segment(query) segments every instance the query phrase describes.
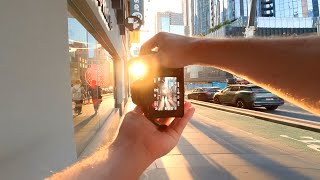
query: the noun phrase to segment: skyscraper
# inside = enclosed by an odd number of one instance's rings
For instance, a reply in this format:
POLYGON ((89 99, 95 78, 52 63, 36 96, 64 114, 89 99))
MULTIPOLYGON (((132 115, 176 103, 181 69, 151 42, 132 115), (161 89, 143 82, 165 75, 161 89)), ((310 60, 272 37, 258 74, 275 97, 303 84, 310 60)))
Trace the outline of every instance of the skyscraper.
POLYGON ((258 17, 276 17, 275 10, 275 4, 274 0, 258 0, 257 3, 257 13, 258 17))
POLYGON ((183 14, 182 13, 166 12, 158 12, 156 16, 156 33, 161 32, 168 32, 181 35, 185 35, 185 30, 183 14))
MULTIPOLYGON (((312 33, 317 31, 317 25, 319 22, 319 0, 256 0, 256 11, 254 21, 255 31, 257 36, 289 36, 307 33, 312 33)), ((247 22, 251 0, 212 0, 211 6, 212 12, 212 17, 214 26, 211 30, 212 33, 208 36, 220 37, 239 36, 243 36, 247 22), (228 23, 224 22, 228 20, 228 23)))
POLYGON ((210 0, 195 0, 191 1, 191 13, 192 27, 193 25, 192 31, 192 35, 204 35, 208 34, 210 27, 210 18, 211 20, 210 11, 210 0))
MULTIPOLYGON (((257 17, 271 17, 282 18, 305 17, 319 17, 319 0, 255 0, 257 1, 256 5, 257 17)), ((248 13, 251 0, 211 0, 211 17, 213 20, 213 24, 216 25, 220 24, 227 20, 232 20, 237 19, 241 17, 247 17, 249 13, 248 13)))

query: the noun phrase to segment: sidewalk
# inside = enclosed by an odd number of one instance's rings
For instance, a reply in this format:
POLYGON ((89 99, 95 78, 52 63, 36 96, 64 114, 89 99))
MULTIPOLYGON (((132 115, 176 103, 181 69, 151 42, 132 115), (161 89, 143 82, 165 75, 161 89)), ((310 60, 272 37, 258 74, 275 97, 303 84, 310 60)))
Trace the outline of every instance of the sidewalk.
POLYGON ((320 159, 315 158, 315 156, 305 157, 300 157, 298 152, 293 149, 247 132, 221 122, 219 119, 214 120, 200 114, 196 111, 195 115, 184 131, 178 144, 170 153, 154 162, 145 172, 140 179, 160 180, 175 179, 181 179, 185 180, 192 179, 208 180, 215 179, 257 179, 261 180, 266 179, 320 179, 320 159))
POLYGON ((82 114, 78 115, 73 118, 74 126, 74 136, 76 143, 76 147, 77 155, 78 157, 90 142, 97 132, 101 127, 104 123, 107 118, 114 109, 114 103, 113 94, 109 94, 105 96, 103 96, 103 100, 100 106, 97 114, 96 115, 93 106, 93 104, 87 104, 83 105, 82 110, 82 114))

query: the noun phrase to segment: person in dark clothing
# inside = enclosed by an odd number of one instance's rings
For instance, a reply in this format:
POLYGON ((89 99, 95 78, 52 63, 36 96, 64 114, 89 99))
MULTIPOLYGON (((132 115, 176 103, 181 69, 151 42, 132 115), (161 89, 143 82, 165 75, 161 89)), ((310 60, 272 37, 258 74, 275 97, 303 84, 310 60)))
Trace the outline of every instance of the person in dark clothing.
POLYGON ((97 85, 96 80, 92 80, 89 88, 89 92, 92 99, 93 107, 94 105, 95 114, 97 114, 97 112, 102 101, 101 89, 100 86, 97 85))

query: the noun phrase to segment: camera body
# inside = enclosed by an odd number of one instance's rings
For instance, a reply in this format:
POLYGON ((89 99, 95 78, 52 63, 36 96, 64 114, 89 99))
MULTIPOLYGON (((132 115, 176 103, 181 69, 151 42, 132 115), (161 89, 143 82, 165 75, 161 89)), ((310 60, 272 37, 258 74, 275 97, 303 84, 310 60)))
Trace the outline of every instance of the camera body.
POLYGON ((150 73, 144 77, 133 82, 131 86, 131 93, 133 102, 141 108, 145 116, 150 120, 154 120, 158 118, 178 117, 182 117, 184 114, 184 68, 167 68, 161 67, 156 71, 150 73))

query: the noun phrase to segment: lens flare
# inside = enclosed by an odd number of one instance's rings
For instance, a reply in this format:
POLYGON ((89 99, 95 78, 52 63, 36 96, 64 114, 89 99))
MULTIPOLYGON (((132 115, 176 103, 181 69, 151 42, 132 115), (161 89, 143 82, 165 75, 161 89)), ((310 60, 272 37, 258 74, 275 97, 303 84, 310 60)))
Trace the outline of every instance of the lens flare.
POLYGON ((130 68, 130 70, 131 74, 138 78, 144 76, 146 72, 146 67, 143 63, 139 62, 132 64, 130 68))

